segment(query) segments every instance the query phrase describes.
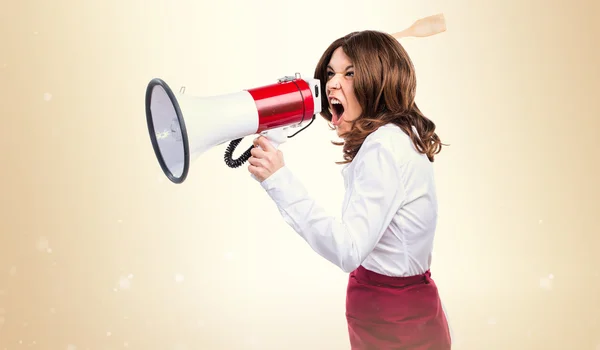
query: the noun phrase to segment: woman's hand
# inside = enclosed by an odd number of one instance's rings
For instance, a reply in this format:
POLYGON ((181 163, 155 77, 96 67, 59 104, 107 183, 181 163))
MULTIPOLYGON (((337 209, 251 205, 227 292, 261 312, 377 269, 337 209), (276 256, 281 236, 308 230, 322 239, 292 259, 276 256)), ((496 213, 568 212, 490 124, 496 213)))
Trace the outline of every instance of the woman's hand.
POLYGON ((251 151, 251 157, 247 160, 250 164, 248 167, 249 172, 255 176, 260 183, 284 166, 284 162, 283 155, 281 151, 273 147, 269 140, 263 136, 260 136, 253 141, 254 147, 251 151))

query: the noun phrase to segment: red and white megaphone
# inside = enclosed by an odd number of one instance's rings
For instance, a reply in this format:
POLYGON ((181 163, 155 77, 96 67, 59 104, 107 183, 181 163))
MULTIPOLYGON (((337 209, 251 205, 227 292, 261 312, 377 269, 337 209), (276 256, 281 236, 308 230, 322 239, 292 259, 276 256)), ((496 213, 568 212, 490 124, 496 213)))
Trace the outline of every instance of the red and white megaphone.
POLYGON ((302 79, 297 72, 293 77, 289 76, 279 79, 277 83, 218 96, 202 97, 187 96, 181 91, 176 95, 163 79, 156 78, 151 80, 147 86, 145 98, 145 105, 147 124, 154 152, 163 171, 170 181, 177 184, 182 183, 187 177, 191 162, 209 149, 224 142, 231 141, 225 153, 225 163, 232 168, 240 167, 250 156, 250 147, 237 159, 232 159, 232 153, 244 137, 256 134, 261 134, 267 137, 275 147, 286 141, 291 130, 302 127, 305 122, 309 125, 321 110, 321 85, 318 79, 302 79))

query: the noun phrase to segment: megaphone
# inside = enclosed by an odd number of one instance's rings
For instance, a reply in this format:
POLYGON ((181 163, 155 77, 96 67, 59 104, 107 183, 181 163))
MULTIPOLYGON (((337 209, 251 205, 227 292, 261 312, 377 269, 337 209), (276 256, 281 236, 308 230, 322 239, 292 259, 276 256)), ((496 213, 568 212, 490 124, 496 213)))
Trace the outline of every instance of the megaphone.
POLYGON ((293 76, 286 76, 271 84, 216 96, 199 97, 184 95, 184 89, 175 94, 165 81, 159 78, 154 78, 148 83, 145 96, 145 106, 147 125, 153 149, 161 169, 171 182, 179 184, 186 179, 192 161, 211 148, 229 141, 230 144, 225 153, 225 163, 232 168, 240 167, 250 156, 251 145, 237 160, 232 158, 233 152, 244 137, 261 133, 276 147, 309 126, 321 110, 320 81, 316 79, 304 79, 297 73, 293 76), (305 121, 309 123, 290 137, 290 131, 302 126, 305 121))

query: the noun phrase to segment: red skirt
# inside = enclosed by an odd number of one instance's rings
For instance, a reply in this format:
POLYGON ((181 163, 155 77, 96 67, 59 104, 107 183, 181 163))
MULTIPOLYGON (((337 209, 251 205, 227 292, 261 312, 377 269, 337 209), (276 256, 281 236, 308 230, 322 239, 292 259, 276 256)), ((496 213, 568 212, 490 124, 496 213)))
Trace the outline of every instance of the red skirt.
POLYGON ((451 350, 451 342, 448 324, 442 306, 436 285, 432 279, 429 271, 421 275, 406 277, 390 277, 375 273, 360 266, 350 274, 347 291, 346 312, 350 342, 352 350, 385 350, 400 349, 423 350, 451 350))

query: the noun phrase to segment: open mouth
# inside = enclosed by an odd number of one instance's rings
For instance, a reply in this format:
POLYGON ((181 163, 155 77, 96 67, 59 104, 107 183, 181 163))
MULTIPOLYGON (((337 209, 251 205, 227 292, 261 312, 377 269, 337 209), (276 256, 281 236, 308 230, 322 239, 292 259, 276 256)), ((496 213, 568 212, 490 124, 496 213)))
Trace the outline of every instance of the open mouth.
POLYGON ((332 121, 334 124, 338 124, 344 112, 344 107, 340 101, 334 98, 333 97, 330 101, 331 110, 333 117, 332 121))

